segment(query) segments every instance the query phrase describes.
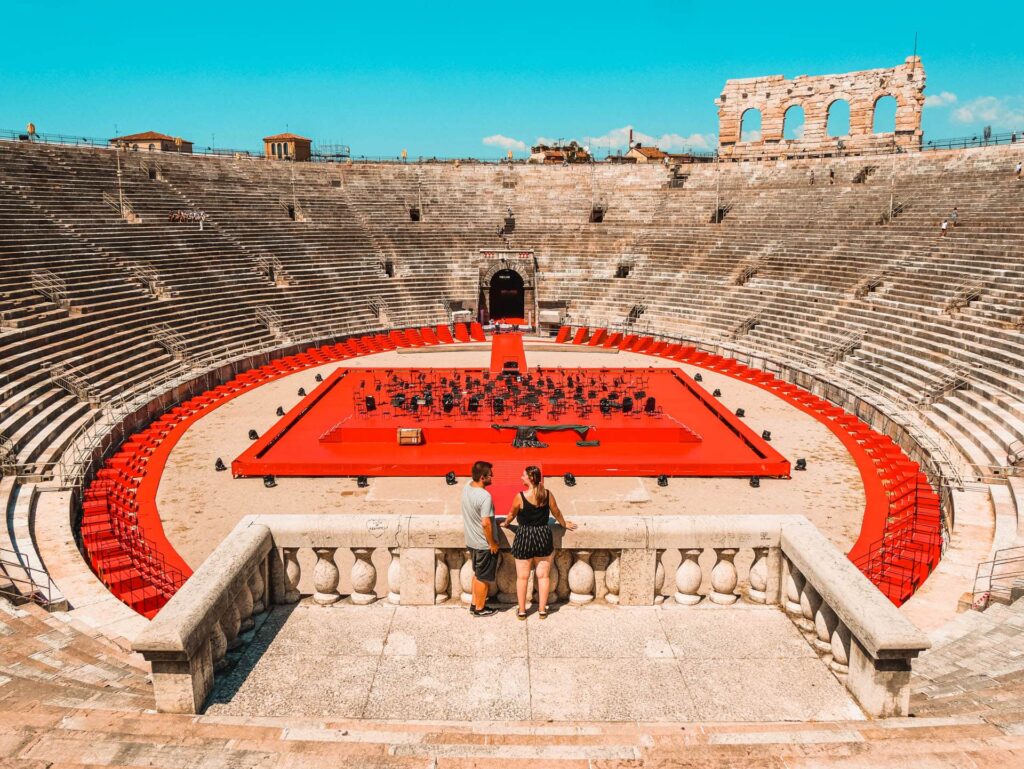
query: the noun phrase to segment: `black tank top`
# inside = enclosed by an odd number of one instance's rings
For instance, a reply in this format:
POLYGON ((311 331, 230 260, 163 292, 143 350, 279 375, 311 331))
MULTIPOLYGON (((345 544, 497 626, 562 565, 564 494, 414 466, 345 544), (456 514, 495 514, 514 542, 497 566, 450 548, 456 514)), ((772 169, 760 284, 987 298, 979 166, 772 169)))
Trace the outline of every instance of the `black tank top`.
POLYGON ((538 506, 533 504, 526 498, 525 493, 521 492, 522 505, 522 509, 518 517, 521 525, 528 526, 547 526, 550 514, 550 507, 547 501, 542 505, 538 506))

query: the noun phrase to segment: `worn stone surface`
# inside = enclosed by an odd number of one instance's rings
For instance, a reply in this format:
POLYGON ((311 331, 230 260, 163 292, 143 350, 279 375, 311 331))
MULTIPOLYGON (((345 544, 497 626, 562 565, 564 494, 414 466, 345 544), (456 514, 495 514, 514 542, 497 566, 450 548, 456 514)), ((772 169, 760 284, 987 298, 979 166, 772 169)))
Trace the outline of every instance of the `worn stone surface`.
POLYGON ((894 146, 917 149, 921 143, 921 114, 924 104, 925 71, 919 57, 910 56, 903 64, 892 68, 867 70, 834 75, 805 76, 787 79, 780 75, 729 80, 715 103, 719 111, 719 152, 724 157, 760 155, 783 156, 794 154, 827 152, 840 150, 853 151, 894 146), (894 97, 897 103, 895 132, 874 134, 873 129, 874 113, 878 100, 886 96, 894 97), (846 100, 850 108, 849 136, 829 138, 827 130, 829 107, 838 100, 846 100), (783 138, 786 111, 795 106, 802 107, 805 118, 802 138, 791 140, 783 138), (761 112, 761 136, 752 141, 743 141, 741 130, 744 113, 752 109, 761 112))
POLYGON ((216 715, 275 715, 412 720, 537 720, 646 721, 862 719, 861 710, 778 608, 759 606, 720 607, 561 605, 544 621, 532 612, 525 623, 516 619, 514 607, 487 618, 473 618, 463 607, 350 606, 319 607, 305 601, 295 606, 276 608, 230 672, 219 680, 207 712, 216 715))

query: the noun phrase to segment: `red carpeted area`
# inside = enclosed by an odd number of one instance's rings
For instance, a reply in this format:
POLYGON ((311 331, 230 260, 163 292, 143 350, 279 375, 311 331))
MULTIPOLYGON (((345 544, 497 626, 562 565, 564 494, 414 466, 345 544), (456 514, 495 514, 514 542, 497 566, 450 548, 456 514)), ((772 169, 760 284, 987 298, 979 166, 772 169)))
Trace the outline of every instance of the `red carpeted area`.
POLYGON ((492 350, 490 368, 490 373, 496 373, 506 370, 526 371, 527 366, 522 334, 518 333, 503 333, 492 336, 492 350))
POLYGON ((670 369, 538 369, 513 376, 496 375, 481 369, 347 369, 339 368, 232 463, 235 476, 442 476, 452 470, 463 476, 475 460, 510 461, 523 465, 543 463, 548 473, 587 476, 789 476, 789 462, 682 371, 670 369), (399 445, 397 435, 401 428, 420 428, 423 445, 399 445), (512 445, 518 436, 527 446, 512 445))

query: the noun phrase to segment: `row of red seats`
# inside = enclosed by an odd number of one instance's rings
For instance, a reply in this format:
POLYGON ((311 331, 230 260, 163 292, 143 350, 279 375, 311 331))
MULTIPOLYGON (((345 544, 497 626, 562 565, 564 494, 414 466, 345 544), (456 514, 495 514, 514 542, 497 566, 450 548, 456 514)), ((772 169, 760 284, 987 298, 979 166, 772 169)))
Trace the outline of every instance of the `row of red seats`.
POLYGON ((155 502, 156 490, 163 464, 178 438, 190 424, 213 408, 254 387, 301 370, 359 356, 408 347, 417 347, 485 340, 482 326, 475 324, 456 324, 454 331, 446 325, 398 330, 349 338, 333 345, 309 348, 242 373, 230 381, 172 408, 143 430, 129 437, 101 468, 83 493, 80 533, 90 565, 111 592, 142 615, 152 618, 192 573, 164 536, 155 502))
POLYGON ((694 346, 661 340, 648 336, 581 327, 561 326, 555 342, 617 349, 654 355, 696 365, 746 381, 771 391, 829 425, 845 444, 869 463, 873 473, 863 475, 868 491, 861 536, 849 553, 850 558, 880 590, 898 606, 908 599, 936 566, 941 556, 942 538, 942 517, 940 499, 917 463, 912 461, 892 439, 875 431, 856 416, 791 383, 780 380, 770 373, 751 368, 733 359, 699 350, 694 346))

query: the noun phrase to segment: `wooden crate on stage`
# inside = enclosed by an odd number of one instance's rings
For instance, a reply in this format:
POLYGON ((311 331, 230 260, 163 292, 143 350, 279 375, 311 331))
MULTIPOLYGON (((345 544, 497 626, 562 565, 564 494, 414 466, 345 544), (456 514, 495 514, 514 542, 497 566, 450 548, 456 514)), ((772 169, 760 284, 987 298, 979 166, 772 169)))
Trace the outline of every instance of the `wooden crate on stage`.
POLYGON ((422 428, 397 428, 398 445, 422 445, 423 441, 422 428))

